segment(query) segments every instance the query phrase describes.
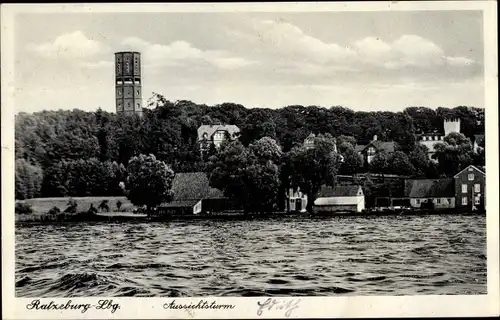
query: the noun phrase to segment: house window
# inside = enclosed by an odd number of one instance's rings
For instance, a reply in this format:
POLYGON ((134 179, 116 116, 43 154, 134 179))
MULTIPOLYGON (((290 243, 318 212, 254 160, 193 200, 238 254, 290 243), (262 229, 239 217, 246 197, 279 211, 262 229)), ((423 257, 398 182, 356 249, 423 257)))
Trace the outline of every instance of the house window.
POLYGON ((467 197, 462 197, 462 205, 467 205, 467 197))
POLYGON ((468 174, 468 179, 469 181, 473 181, 474 179, 474 174, 468 174))
POLYGON ((426 141, 427 139, 428 138, 424 136, 423 139, 423 141, 426 141))
POLYGON ((480 184, 475 184, 474 187, 474 191, 477 193, 481 192, 480 191, 480 184))
POLYGON ((416 199, 416 204, 419 205, 420 203, 420 199, 416 199))
POLYGON ((479 205, 480 203, 480 199, 481 198, 477 197, 475 199, 475 205, 479 205))
POLYGON ((462 193, 467 193, 467 184, 462 184, 462 193))
POLYGON ((440 204, 441 203, 441 199, 439 198, 437 198, 436 202, 437 200, 437 204, 440 204))

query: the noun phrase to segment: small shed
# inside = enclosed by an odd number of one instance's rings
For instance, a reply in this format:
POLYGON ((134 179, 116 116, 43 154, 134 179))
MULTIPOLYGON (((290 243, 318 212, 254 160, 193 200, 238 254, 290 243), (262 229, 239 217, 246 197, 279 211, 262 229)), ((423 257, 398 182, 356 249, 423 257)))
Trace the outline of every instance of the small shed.
POLYGON ((314 203, 313 210, 315 212, 338 212, 342 211, 357 212, 361 212, 365 207, 365 197, 361 186, 357 185, 340 185, 335 187, 327 186, 322 186, 314 203))
POLYGON ((191 173, 177 173, 174 178, 172 188, 174 193, 173 200, 170 202, 161 204, 157 209, 158 214, 180 215, 197 214, 212 212, 218 212, 230 209, 232 208, 232 204, 223 194, 221 190, 210 187, 208 178, 206 174, 202 172, 193 172, 191 173))

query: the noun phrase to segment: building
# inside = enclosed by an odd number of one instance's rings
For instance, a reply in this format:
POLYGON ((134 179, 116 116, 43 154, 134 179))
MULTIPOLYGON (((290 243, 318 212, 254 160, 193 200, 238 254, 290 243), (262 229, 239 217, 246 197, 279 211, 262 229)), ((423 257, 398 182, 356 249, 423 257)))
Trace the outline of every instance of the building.
POLYGON ((334 187, 326 186, 322 186, 314 203, 313 208, 313 212, 360 212, 365 209, 365 198, 361 186, 357 185, 340 185, 334 187))
POLYGON ((410 201, 411 207, 418 208, 440 209, 447 208, 455 208, 455 183, 454 179, 414 179, 405 181, 405 192, 410 201))
POLYGON ((444 140, 444 137, 454 132, 456 133, 460 133, 460 118, 446 118, 443 122, 444 133, 438 131, 429 133, 425 133, 417 135, 417 141, 422 145, 426 146, 428 149, 428 154, 430 160, 435 152, 435 144, 444 140))
MULTIPOLYGON (((315 141, 316 135, 313 133, 311 133, 305 140, 304 138, 303 146, 307 149, 311 149, 315 148, 315 141)), ((333 138, 334 146, 334 152, 337 152, 337 147, 336 140, 337 139, 333 138)))
POLYGON ((191 173, 177 173, 174 178, 172 188, 174 195, 171 202, 161 204, 157 209, 158 214, 163 215, 195 215, 205 213, 219 212, 235 208, 228 199, 224 197, 223 193, 218 189, 210 187, 208 178, 206 174, 202 172, 195 172, 191 173))
POLYGON ((287 191, 286 195, 285 204, 285 208, 287 212, 306 212, 307 204, 307 195, 300 191, 300 188, 289 188, 287 191))
POLYGON ((445 179, 414 179, 405 181, 405 194, 410 200, 410 206, 417 208, 428 208, 436 209, 459 208, 473 211, 485 208, 485 172, 475 166, 471 165, 458 173, 453 178, 445 179))
POLYGON ((141 57, 139 52, 117 52, 115 55, 115 78, 116 112, 124 114, 135 114, 142 115, 142 94, 141 71, 141 57))
MULTIPOLYGON (((217 149, 227 137, 235 138, 240 134, 240 129, 235 125, 202 125, 197 129, 198 139, 199 142, 206 141, 213 144, 217 149)), ((203 144, 199 147, 203 148, 203 144)))
POLYGON ((473 211, 485 207, 485 172, 474 166, 472 164, 454 176, 455 184, 456 207, 461 208, 467 208, 473 210, 473 211))
POLYGON ((396 142, 392 141, 385 142, 377 140, 377 136, 375 134, 372 141, 366 145, 355 145, 355 151, 362 155, 363 159, 366 164, 370 164, 373 159, 377 153, 384 151, 388 153, 393 153, 395 150, 396 142))

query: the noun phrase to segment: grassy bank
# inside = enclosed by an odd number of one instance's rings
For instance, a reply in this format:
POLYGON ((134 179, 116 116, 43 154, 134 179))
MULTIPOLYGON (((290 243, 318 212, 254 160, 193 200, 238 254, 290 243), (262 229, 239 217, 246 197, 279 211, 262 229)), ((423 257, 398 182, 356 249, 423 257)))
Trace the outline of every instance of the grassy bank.
POLYGON ((57 198, 37 198, 15 201, 30 205, 33 210, 33 214, 46 214, 54 207, 58 207, 62 212, 67 208, 69 199, 76 201, 77 205, 77 211, 85 211, 89 209, 91 204, 97 209, 103 200, 108 200, 109 212, 131 212, 134 208, 133 204, 125 197, 59 197, 57 198), (119 200, 122 204, 119 211, 116 205, 119 200))
POLYGON ((32 221, 60 221, 84 219, 89 219, 85 214, 92 205, 97 210, 102 201, 107 200, 108 202, 109 211, 98 213, 98 215, 113 216, 124 214, 131 214, 131 213, 135 207, 126 197, 60 197, 56 198, 36 198, 16 201, 16 203, 21 203, 29 205, 33 212, 26 214, 15 214, 15 222, 32 221), (75 201, 77 205, 76 209, 77 213, 64 213, 64 211, 68 206, 68 202, 71 200, 75 201), (54 214, 50 214, 49 211, 56 206, 60 211, 60 213, 54 214), (118 201, 122 203, 119 210, 117 205, 118 201))

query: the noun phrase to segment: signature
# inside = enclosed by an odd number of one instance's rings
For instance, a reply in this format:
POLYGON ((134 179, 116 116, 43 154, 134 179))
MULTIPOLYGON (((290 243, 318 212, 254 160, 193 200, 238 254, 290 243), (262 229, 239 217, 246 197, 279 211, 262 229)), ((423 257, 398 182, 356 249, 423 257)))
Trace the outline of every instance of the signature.
POLYGON ((261 316, 265 310, 269 311, 274 310, 285 310, 285 317, 290 317, 293 310, 299 308, 300 299, 283 300, 279 299, 269 298, 264 301, 258 301, 257 304, 258 305, 257 316, 261 316))

